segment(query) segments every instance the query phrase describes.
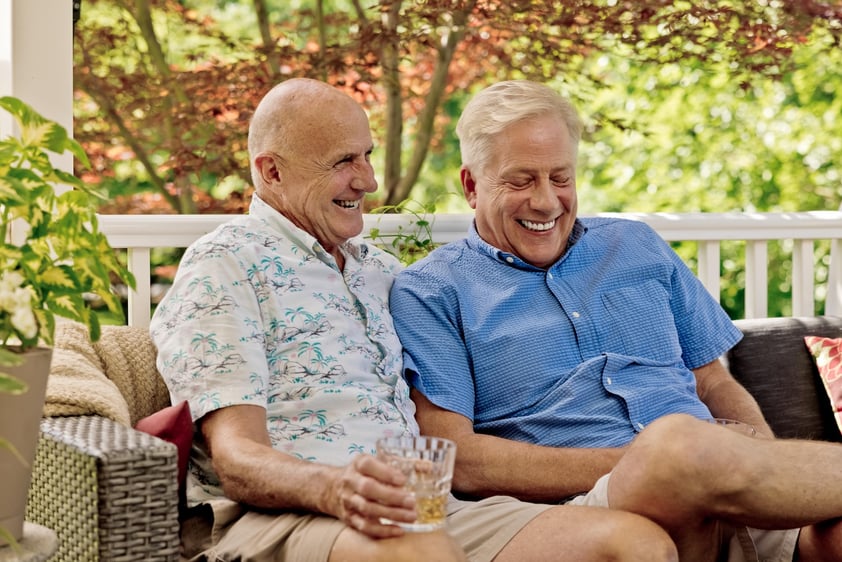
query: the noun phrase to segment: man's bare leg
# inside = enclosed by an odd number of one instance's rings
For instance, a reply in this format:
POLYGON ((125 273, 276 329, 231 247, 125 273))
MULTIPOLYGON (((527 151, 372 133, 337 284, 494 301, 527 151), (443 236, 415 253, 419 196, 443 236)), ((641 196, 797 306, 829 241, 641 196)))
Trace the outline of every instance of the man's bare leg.
MULTIPOLYGON (((609 502, 612 508, 628 510, 646 516, 665 528, 676 542, 682 561, 710 560, 710 542, 717 532, 715 520, 757 528, 782 529, 797 528, 842 516, 842 487, 832 485, 842 463, 842 446, 822 442, 752 438, 684 415, 672 415, 653 422, 632 444, 613 472, 609 485, 609 502)), ((826 533, 808 534, 809 548, 837 537, 835 527, 831 525, 826 533)))
POLYGON ((571 506, 557 506, 542 513, 525 526, 504 548, 495 558, 495 562, 516 562, 565 559, 586 562, 624 561, 629 562, 678 562, 677 550, 666 532, 648 519, 629 513, 593 507, 571 506))
MULTIPOLYGON (((561 558, 580 562, 678 562, 677 550, 666 532, 648 519, 634 514, 599 508, 575 506, 556 506, 541 513, 516 534, 496 557, 495 562, 553 561, 561 558)), ((397 538, 373 539, 347 527, 338 537, 331 553, 330 561, 401 562, 460 562, 465 560, 465 556, 454 540, 444 531, 429 533, 409 533, 397 538)))

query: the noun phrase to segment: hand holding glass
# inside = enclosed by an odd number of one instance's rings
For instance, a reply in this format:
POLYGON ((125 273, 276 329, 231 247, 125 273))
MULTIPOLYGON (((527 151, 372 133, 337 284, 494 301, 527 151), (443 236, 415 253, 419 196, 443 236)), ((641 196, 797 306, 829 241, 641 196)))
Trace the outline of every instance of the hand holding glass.
POLYGON ((456 453, 456 445, 452 441, 441 438, 425 436, 415 437, 396 437, 380 439, 377 443, 377 456, 392 466, 399 468, 407 477, 405 487, 414 494, 416 501, 416 522, 407 523, 381 519, 383 523, 397 525, 408 531, 417 532, 431 531, 443 527, 446 521, 447 507, 447 499, 450 492, 456 453))

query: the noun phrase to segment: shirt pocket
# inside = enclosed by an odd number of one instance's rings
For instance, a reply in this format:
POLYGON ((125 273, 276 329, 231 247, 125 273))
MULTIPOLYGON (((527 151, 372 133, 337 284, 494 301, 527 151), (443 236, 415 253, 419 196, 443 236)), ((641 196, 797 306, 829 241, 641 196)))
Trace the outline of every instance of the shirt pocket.
POLYGON ((626 287, 602 294, 602 301, 606 314, 612 321, 609 329, 611 333, 610 341, 619 347, 613 351, 621 355, 641 357, 671 363, 681 362, 681 350, 670 303, 670 295, 660 282, 649 280, 639 285, 626 287))

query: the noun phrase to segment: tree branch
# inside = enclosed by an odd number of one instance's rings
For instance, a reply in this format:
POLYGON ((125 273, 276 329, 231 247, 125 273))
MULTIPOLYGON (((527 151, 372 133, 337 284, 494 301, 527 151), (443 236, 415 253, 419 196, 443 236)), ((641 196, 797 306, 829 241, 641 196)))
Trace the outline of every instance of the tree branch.
POLYGON ((275 41, 272 36, 271 31, 267 6, 265 0, 254 0, 255 9, 259 30, 269 66, 274 78, 280 77, 280 66, 278 61, 274 54, 275 41))
POLYGON ((155 67, 164 79, 168 89, 172 91, 180 103, 188 103, 189 99, 185 92, 172 77, 172 73, 160 43, 155 32, 151 15, 151 11, 148 0, 134 0, 134 11, 130 10, 141 31, 142 36, 147 45, 149 57, 155 67))
POLYGON ((104 88, 87 87, 77 82, 77 86, 88 94, 104 111, 112 123, 116 126, 123 138, 132 150, 135 156, 149 175, 150 182, 155 190, 161 194, 174 211, 181 213, 181 208, 178 198, 169 192, 163 179, 159 176, 156 168, 150 159, 141 141, 133 135, 131 131, 117 111, 115 106, 107 96, 100 93, 108 90, 104 88))
POLYGON ((384 178, 383 183, 387 201, 393 200, 393 194, 399 186, 401 170, 403 119, 402 97, 399 66, 399 37, 397 33, 401 5, 400 1, 385 2, 380 5, 389 8, 385 13, 384 29, 387 42, 382 49, 381 62, 381 67, 383 71, 383 85, 386 95, 386 125, 384 171, 384 178))
POLYGON ((439 110, 445 89, 451 62, 457 47, 465 35, 467 19, 472 11, 476 1, 472 0, 465 4, 462 10, 453 14, 453 22, 444 45, 437 47, 437 54, 436 63, 429 90, 426 97, 424 107, 418 117, 418 126, 416 130, 412 153, 405 175, 401 178, 396 188, 388 193, 385 205, 396 205, 407 198, 419 175, 427 156, 433 133, 435 118, 439 110))

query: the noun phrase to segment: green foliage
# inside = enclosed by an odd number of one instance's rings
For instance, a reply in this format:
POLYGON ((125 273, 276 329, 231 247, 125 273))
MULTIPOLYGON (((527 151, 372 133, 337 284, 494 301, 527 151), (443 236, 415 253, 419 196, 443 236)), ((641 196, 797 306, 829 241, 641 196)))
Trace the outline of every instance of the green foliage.
MULTIPOLYGON (((76 134, 95 164, 87 179, 108 188, 112 196, 134 196, 140 191, 156 193, 156 211, 201 212, 221 205, 202 205, 209 198, 245 199, 249 187, 245 130, 255 103, 275 83, 293 76, 319 77, 345 89, 368 108, 378 151, 373 155, 381 180, 380 203, 409 198, 442 211, 468 212, 460 197, 440 200, 442 193, 460 192, 458 143, 452 127, 473 90, 503 78, 529 78, 552 83, 573 99, 589 123, 580 153, 580 210, 584 215, 605 211, 789 211, 839 208, 842 198, 842 116, 841 6, 825 3, 819 12, 812 3, 641 0, 634 2, 497 0, 481 3, 319 1, 245 0, 88 1, 75 33, 76 134), (446 47, 450 38, 464 32, 452 54, 446 47), (144 8, 151 12, 151 28, 141 25, 144 8)), ((728 284, 742 272, 741 248, 723 250, 724 302, 741 297, 728 284)), ((775 297, 789 290, 788 271, 776 270, 769 291, 773 314, 784 310, 775 297)), ((682 245, 678 250, 689 262, 693 245, 682 245)), ((772 247, 771 258, 777 260, 786 247, 772 247)), ((818 271, 820 277, 825 257, 820 253, 818 271)))
MULTIPOLYGON (((70 138, 63 127, 44 118, 24 102, 12 97, 2 97, 0 107, 14 117, 20 130, 20 136, 10 135, 0 141, 0 230, 7 235, 0 246, 0 350, 26 350, 42 342, 49 345, 53 340, 56 315, 86 324, 94 340, 99 337, 100 325, 84 298, 87 293, 96 295, 113 311, 122 311, 120 300, 111 290, 111 274, 134 286, 134 278, 118 260, 98 227, 96 211, 102 196, 75 176, 53 167, 49 154, 71 153, 85 165, 88 161, 80 144, 70 138), (26 229, 25 237, 11 232, 13 224, 26 229)), ((0 364, 11 365, 10 353, 0 354, 0 364)))
POLYGON ((370 212, 377 214, 407 213, 413 216, 408 228, 400 226, 395 234, 389 234, 381 233, 380 227, 372 227, 366 237, 382 248, 396 256, 403 264, 408 265, 424 257, 434 248, 433 242, 432 226, 435 219, 436 206, 432 204, 425 205, 413 200, 406 200, 396 205, 382 206, 374 209, 370 212))
MULTIPOLYGON (((758 81, 752 86, 736 83, 726 66, 688 63, 653 66, 603 54, 586 61, 590 72, 601 75, 603 87, 582 111, 589 122, 579 155, 580 212, 717 212, 738 211, 785 212, 839 209, 842 204, 842 93, 842 51, 827 48, 833 39, 820 30, 792 52, 791 64, 779 79, 758 81)), ((732 317, 742 317, 744 291, 738 289, 744 277, 744 246, 726 243, 721 247, 723 286, 721 302, 732 317)), ((792 277, 789 262, 791 243, 769 245, 770 263, 788 264, 770 269, 769 299, 771 315, 789 315, 792 277)), ((829 242, 822 241, 816 244, 816 276, 819 284, 828 277, 829 242)), ((692 265, 696 244, 686 243, 675 246, 680 255, 692 265)), ((825 294, 815 294, 821 314, 825 294)))
POLYGON ((588 210, 619 211, 795 211, 838 208, 842 200, 842 98, 842 54, 838 51, 822 51, 820 34, 813 43, 801 47, 792 54, 794 67, 779 80, 761 82, 745 90, 732 82, 726 69, 681 65, 645 66, 606 56, 591 61, 593 67, 602 69, 606 88, 592 101, 590 115, 609 116, 624 127, 605 127, 604 122, 592 121, 580 155, 580 183, 588 187, 583 201, 588 210))
POLYGON ((75 64, 77 135, 95 162, 94 178, 118 192, 120 183, 157 193, 176 212, 197 212, 196 196, 208 190, 202 175, 212 175, 218 183, 235 176, 249 183, 245 139, 247 122, 256 101, 276 82, 295 76, 319 77, 346 89, 369 108, 379 146, 384 147, 383 202, 392 203, 406 199, 417 182, 423 191, 437 188, 420 170, 430 154, 444 162, 452 153, 452 120, 472 89, 500 79, 518 77, 558 81, 590 115, 589 101, 603 90, 603 70, 587 63, 602 54, 643 67, 674 65, 724 72, 735 87, 744 88, 785 74, 791 66, 791 54, 812 40, 813 29, 824 31, 831 41, 840 39, 840 8, 826 5, 820 12, 800 4, 715 0, 706 2, 578 0, 574 2, 517 0, 476 3, 319 1, 243 0, 139 0, 130 3, 113 0, 89 0, 76 27, 75 64))

